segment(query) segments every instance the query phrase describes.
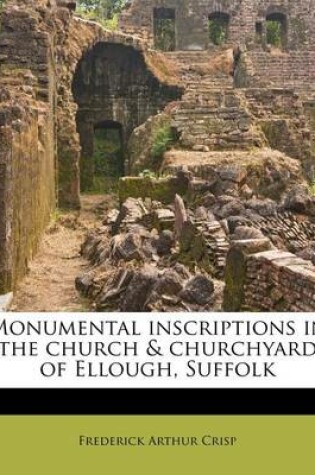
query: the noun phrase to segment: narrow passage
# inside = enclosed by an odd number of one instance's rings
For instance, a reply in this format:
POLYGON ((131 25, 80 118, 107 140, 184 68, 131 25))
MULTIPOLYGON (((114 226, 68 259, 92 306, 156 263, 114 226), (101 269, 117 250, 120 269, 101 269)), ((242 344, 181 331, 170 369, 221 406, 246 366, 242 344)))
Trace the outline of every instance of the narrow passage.
POLYGON ((49 225, 43 237, 38 252, 30 265, 29 272, 19 285, 14 297, 10 310, 21 312, 75 312, 90 311, 89 303, 80 296, 75 288, 75 278, 87 268, 87 262, 80 254, 80 248, 87 231, 100 224, 102 211, 110 208, 114 198, 108 195, 84 195, 82 199, 82 209, 80 213, 61 214, 56 216, 49 225))

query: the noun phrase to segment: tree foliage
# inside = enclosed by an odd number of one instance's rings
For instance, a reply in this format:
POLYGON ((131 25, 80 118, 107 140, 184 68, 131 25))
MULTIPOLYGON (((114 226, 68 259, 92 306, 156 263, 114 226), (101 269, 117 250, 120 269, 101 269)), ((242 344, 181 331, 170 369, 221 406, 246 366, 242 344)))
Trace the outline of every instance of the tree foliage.
POLYGON ((125 5, 127 0, 78 0, 77 14, 82 17, 89 20, 93 20, 98 22, 102 24, 105 28, 109 29, 114 30, 118 28, 118 21, 120 13, 125 5))
POLYGON ((94 14, 98 18, 102 20, 107 19, 112 19, 115 15, 120 13, 126 2, 126 0, 79 0, 78 3, 79 9, 89 14, 94 14))

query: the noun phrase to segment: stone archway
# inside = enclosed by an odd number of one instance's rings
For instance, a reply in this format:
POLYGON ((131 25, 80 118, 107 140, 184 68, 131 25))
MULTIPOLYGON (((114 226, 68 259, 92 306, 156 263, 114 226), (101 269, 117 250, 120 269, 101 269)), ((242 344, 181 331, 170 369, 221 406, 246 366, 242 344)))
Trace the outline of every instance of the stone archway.
POLYGON ((137 38, 120 33, 106 31, 98 24, 73 18, 69 25, 69 30, 64 43, 59 47, 58 70, 58 181, 59 206, 67 208, 80 208, 80 161, 82 140, 79 135, 85 134, 85 141, 92 143, 95 124, 104 121, 113 121, 121 124, 124 141, 128 140, 132 131, 150 116, 165 108, 166 104, 179 98, 182 93, 181 89, 158 78, 159 74, 158 67, 152 68, 152 57, 156 54, 151 52, 149 62, 145 44, 137 38))

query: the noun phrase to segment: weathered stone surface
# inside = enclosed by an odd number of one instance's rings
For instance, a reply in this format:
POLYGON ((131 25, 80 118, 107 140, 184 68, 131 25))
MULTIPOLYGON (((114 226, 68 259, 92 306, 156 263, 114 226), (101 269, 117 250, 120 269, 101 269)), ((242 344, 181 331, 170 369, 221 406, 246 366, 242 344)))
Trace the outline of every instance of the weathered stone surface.
POLYGON ((142 199, 138 198, 128 197, 122 204, 117 218, 112 227, 112 233, 117 234, 121 227, 128 224, 133 224, 141 222, 147 212, 148 212, 142 199))
POLYGON ((174 270, 170 269, 170 270, 165 272, 163 276, 159 279, 154 288, 154 291, 161 295, 177 295, 182 291, 183 287, 183 279, 174 270))
POLYGON ((153 226, 157 228, 159 231, 166 230, 172 230, 174 229, 174 225, 175 219, 174 211, 171 210, 166 208, 161 208, 156 210, 155 210, 152 215, 153 221, 153 226))
POLYGON ((287 252, 281 252, 277 250, 255 253, 253 248, 251 252, 243 253, 240 240, 238 248, 232 248, 228 256, 227 262, 226 285, 224 293, 224 309, 236 311, 246 310, 257 311, 304 311, 309 312, 315 310, 315 268, 309 261, 305 261, 287 252))
POLYGON ((237 226, 235 230, 233 235, 230 237, 234 240, 245 240, 260 239, 264 239, 265 237, 261 231, 252 227, 244 226, 237 226))
POLYGON ((128 269, 120 269, 114 272, 114 274, 107 279, 100 293, 98 293, 96 301, 96 306, 98 310, 104 310, 109 309, 114 310, 118 308, 123 297, 129 285, 135 276, 135 271, 128 269))
POLYGON ((311 261, 314 266, 315 264, 315 249, 312 247, 308 247, 296 253, 298 254, 295 254, 302 259, 306 260, 307 261, 311 261))
POLYGON ((144 258, 143 254, 141 250, 142 244, 141 236, 137 233, 127 233, 120 241, 115 244, 114 249, 111 256, 115 259, 122 259, 126 261, 135 260, 140 260, 144 258))
POLYGON ((242 309, 244 302, 244 285, 246 277, 245 258, 244 253, 239 249, 235 247, 232 247, 227 256, 227 263, 225 271, 225 282, 223 306, 223 310, 227 312, 237 312, 242 309))
POLYGON ((93 281, 94 274, 92 272, 90 273, 85 273, 75 279, 75 286, 78 291, 85 297, 87 297, 91 288, 93 281))
POLYGON ((311 211, 313 211, 312 202, 308 189, 306 185, 297 185, 289 191, 285 198, 284 203, 284 208, 299 213, 307 214, 311 211))
POLYGON ((148 198, 167 204, 173 203, 177 193, 184 195, 187 193, 188 189, 189 181, 185 181, 180 177, 171 177, 173 176, 165 178, 137 177, 125 177, 120 179, 119 186, 119 194, 120 202, 123 202, 130 197, 143 199, 148 198))
POLYGON ((232 247, 236 249, 240 249, 245 254, 249 255, 250 254, 254 254, 263 253, 268 251, 272 249, 272 245, 269 239, 264 237, 264 238, 255 239, 235 240, 233 241, 233 245, 232 247))
POLYGON ((155 268, 146 267, 141 271, 136 273, 131 280, 121 303, 120 308, 122 312, 140 312, 145 311, 145 305, 148 298, 157 280, 157 274, 155 268))
POLYGON ((184 289, 180 294, 181 298, 182 298, 186 301, 191 303, 195 303, 201 305, 206 305, 210 300, 212 296, 214 291, 214 287, 213 283, 210 279, 205 276, 201 275, 197 275, 190 280, 186 285, 184 289))
POLYGON ((175 235, 178 239, 181 236, 184 224, 188 221, 188 217, 184 203, 181 197, 177 194, 176 193, 174 202, 175 224, 175 235))
MULTIPOLYGON (((242 194, 242 190, 245 185, 251 190, 250 194, 279 201, 288 190, 294 185, 304 183, 301 163, 280 152, 266 148, 259 148, 249 151, 242 151, 240 150, 203 153, 178 150, 171 150, 165 154, 165 162, 163 166, 163 170, 175 173, 180 167, 185 166, 197 177, 201 178, 213 184, 210 190, 216 196, 229 194, 230 196, 238 197, 242 194), (235 180, 235 172, 231 173, 230 180, 226 179, 222 180, 222 172, 225 178, 229 178, 226 170, 230 168, 238 170, 236 177, 239 177, 242 181, 238 183, 235 180)), ((249 199, 248 195, 245 199, 249 199)))
POLYGON ((240 202, 235 201, 233 200, 232 202, 228 203, 223 206, 219 208, 214 208, 215 212, 215 214, 221 218, 227 218, 230 216, 237 216, 241 215, 246 212, 245 211, 245 206, 240 202))
POLYGON ((229 233, 233 234, 234 233, 236 228, 240 226, 245 226, 249 224, 250 222, 250 220, 245 216, 231 216, 227 218, 227 222, 228 228, 229 233))
POLYGON ((171 250, 175 243, 175 239, 174 234, 172 231, 168 230, 164 230, 154 242, 153 245, 155 246, 157 253, 161 256, 170 254, 171 250))

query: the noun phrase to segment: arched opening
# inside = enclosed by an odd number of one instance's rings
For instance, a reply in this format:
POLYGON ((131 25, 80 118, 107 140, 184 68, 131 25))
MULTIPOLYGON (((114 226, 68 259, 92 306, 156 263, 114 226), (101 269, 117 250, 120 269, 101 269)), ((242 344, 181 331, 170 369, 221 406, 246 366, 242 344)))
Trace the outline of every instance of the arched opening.
MULTIPOLYGON (((109 192, 111 183, 124 174, 124 166, 125 158, 128 154, 127 147, 128 141, 133 130, 165 107, 166 104, 180 97, 181 91, 175 86, 168 86, 160 82, 147 66, 143 53, 131 46, 118 43, 99 42, 84 54, 77 66, 72 83, 72 93, 77 106, 75 118, 76 128, 80 141, 80 148, 77 141, 71 139, 69 132, 69 127, 62 129, 62 136, 73 154, 78 158, 76 162, 68 160, 69 154, 65 154, 64 159, 60 161, 59 172, 60 178, 65 177, 69 184, 69 195, 80 180, 81 191, 109 192)), ((68 111, 72 113, 73 109, 68 111)))
POLYGON ((261 21, 257 21, 255 24, 255 37, 256 43, 261 44, 262 44, 263 40, 263 22, 261 21))
POLYGON ((228 14, 221 12, 215 12, 210 14, 208 19, 209 33, 209 38, 211 43, 218 46, 223 44, 227 42, 228 37, 228 33, 230 18, 228 14))
POLYGON ((168 52, 176 50, 176 18, 175 9, 169 8, 154 8, 153 13, 154 44, 156 49, 168 52))
MULTIPOLYGON (((93 190, 98 191, 109 189, 113 186, 119 177, 123 176, 124 172, 124 157, 123 134, 122 124, 114 121, 104 121, 96 124, 94 128, 93 153, 92 158, 94 170, 93 190)), ((83 168, 81 174, 81 188, 83 184, 82 176, 83 174, 83 168)))
POLYGON ((280 48, 280 49, 285 47, 287 42, 287 21, 286 16, 282 13, 273 13, 266 16, 266 43, 276 48, 280 48))

